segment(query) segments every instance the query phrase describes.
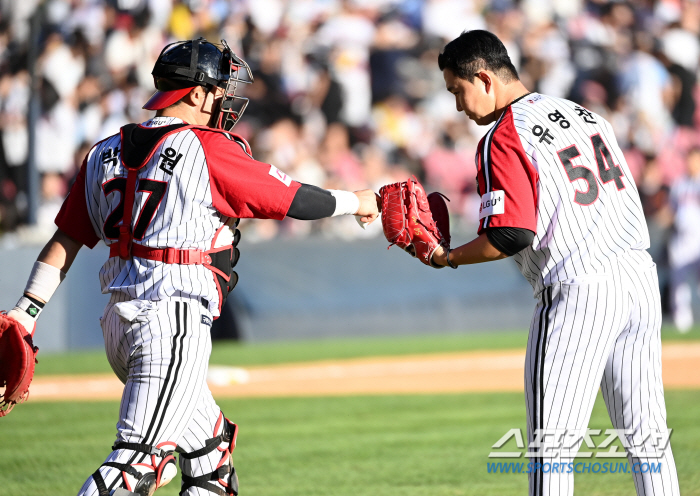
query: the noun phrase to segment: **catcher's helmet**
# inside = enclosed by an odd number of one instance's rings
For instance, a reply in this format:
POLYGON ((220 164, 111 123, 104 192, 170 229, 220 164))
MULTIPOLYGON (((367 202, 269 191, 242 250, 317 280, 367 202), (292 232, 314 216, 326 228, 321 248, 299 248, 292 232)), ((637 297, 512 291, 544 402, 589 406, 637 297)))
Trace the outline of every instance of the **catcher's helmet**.
POLYGON ((157 110, 165 108, 180 100, 194 87, 203 86, 210 90, 218 86, 225 90, 217 120, 217 127, 229 131, 242 115, 248 103, 248 99, 235 95, 238 83, 253 83, 252 73, 247 63, 237 56, 222 39, 223 50, 202 38, 169 44, 163 49, 156 62, 152 73, 157 91, 142 108, 150 110, 157 110), (241 69, 245 70, 245 79, 241 78, 241 69))

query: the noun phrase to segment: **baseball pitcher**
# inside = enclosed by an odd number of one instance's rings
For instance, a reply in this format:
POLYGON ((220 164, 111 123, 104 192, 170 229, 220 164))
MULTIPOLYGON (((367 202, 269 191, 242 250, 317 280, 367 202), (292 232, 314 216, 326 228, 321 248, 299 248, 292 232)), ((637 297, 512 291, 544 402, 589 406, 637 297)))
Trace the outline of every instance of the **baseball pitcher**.
MULTIPOLYGON (((674 460, 668 440, 660 355, 661 309, 656 267, 647 251, 649 238, 638 192, 610 124, 604 118, 573 102, 528 91, 522 83, 501 41, 488 31, 468 31, 446 45, 438 60, 448 91, 454 95, 457 109, 481 126, 493 124, 479 144, 476 156, 478 193, 481 197, 477 238, 452 250, 439 229, 419 229, 420 238, 407 245, 426 246, 420 252, 431 256, 421 261, 429 265, 453 267, 512 257, 532 287, 537 303, 530 327, 525 366, 525 386, 529 449, 534 468, 548 462, 551 470, 534 470, 529 475, 529 494, 534 496, 574 494, 573 472, 566 468, 580 447, 600 387, 614 428, 619 430, 631 466, 638 462, 661 463, 659 472, 633 473, 637 495, 679 495, 679 488, 674 460)), ((385 201, 382 215, 397 208, 385 201)))

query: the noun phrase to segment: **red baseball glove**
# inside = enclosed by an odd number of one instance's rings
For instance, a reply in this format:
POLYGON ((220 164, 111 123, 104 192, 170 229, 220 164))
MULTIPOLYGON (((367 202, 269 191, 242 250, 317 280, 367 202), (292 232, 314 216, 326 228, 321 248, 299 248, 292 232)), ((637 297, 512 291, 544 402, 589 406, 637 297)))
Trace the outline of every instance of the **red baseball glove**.
POLYGON ((449 248, 450 241, 449 216, 445 200, 449 200, 440 193, 432 193, 426 196, 424 188, 414 176, 406 181, 383 186, 380 190, 380 194, 382 202, 382 223, 385 237, 392 245, 396 244, 413 256, 418 258, 425 264, 437 268, 443 267, 432 264, 432 255, 441 244, 445 249, 449 248))
POLYGON ((4 391, 0 395, 0 417, 7 415, 17 403, 21 403, 27 399, 29 392, 29 386, 33 378, 38 348, 33 345, 32 336, 18 321, 7 315, 4 311, 0 313, 0 388, 4 387, 4 391))

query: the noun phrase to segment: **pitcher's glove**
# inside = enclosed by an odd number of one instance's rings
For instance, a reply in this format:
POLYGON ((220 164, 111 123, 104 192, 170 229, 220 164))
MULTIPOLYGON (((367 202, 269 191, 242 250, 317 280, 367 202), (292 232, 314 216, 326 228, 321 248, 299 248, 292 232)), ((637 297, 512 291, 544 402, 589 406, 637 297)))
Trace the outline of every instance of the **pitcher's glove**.
POLYGON ((414 176, 406 181, 383 186, 380 190, 380 194, 382 202, 382 225, 386 239, 391 243, 390 248, 394 243, 425 264, 437 268, 443 268, 432 263, 432 255, 441 244, 447 250, 450 244, 449 216, 445 200, 450 200, 439 193, 432 193, 426 196, 424 188, 414 176))
POLYGON ((0 417, 7 415, 17 403, 25 402, 29 393, 29 386, 33 378, 38 348, 33 344, 32 337, 34 328, 30 334, 23 325, 3 311, 0 315, 0 388, 5 387, 0 396, 0 417))

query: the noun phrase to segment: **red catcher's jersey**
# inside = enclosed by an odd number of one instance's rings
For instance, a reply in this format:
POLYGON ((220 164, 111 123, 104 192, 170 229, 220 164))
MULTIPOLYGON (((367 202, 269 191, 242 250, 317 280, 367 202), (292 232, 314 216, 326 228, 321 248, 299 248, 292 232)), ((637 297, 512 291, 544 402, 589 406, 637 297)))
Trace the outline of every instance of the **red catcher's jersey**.
MULTIPOLYGON (((146 166, 139 170, 132 222, 135 243, 154 248, 210 249, 216 231, 232 218, 283 219, 300 185, 274 166, 253 160, 245 141, 229 133, 197 128, 173 133, 166 138, 155 151, 146 166)), ((88 153, 75 182, 56 219, 57 226, 67 234, 92 249, 101 238, 108 246, 117 241, 122 215, 126 172, 120 161, 121 142, 119 133, 98 143, 88 153)), ((135 257, 129 260, 112 257, 103 265, 99 275, 103 293, 117 293, 120 300, 136 299, 159 300, 171 297, 205 298, 213 315, 218 316, 218 295, 212 271, 200 265, 167 264, 135 257)), ((147 128, 183 123, 179 118, 157 117, 141 124, 147 128)))
POLYGON ((617 256, 647 266, 653 262, 645 250, 649 247, 649 236, 637 189, 627 164, 609 123, 600 116, 570 101, 531 93, 512 103, 479 143, 476 156, 478 192, 481 196, 479 234, 489 227, 512 227, 525 228, 535 232, 533 243, 513 257, 522 273, 531 284, 536 295, 549 285, 591 275, 608 274, 617 269, 617 256))

